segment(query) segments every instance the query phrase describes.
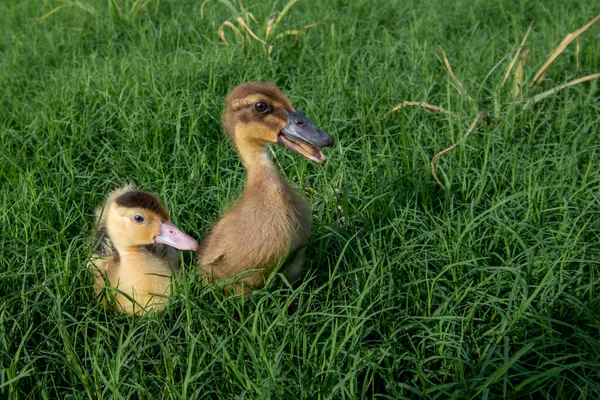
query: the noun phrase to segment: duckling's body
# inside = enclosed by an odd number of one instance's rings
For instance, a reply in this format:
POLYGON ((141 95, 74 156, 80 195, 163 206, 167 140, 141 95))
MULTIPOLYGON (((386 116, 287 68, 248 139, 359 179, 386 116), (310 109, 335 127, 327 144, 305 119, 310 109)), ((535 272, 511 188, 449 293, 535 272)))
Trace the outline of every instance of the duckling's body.
MULTIPOLYGON (((202 269, 220 279, 227 279, 248 270, 248 275, 242 275, 244 283, 252 288, 261 288, 264 280, 277 265, 304 245, 309 238, 311 229, 310 209, 305 199, 282 178, 274 168, 268 168, 261 172, 261 177, 249 177, 247 187, 239 201, 226 213, 213 229, 201 247, 200 258, 209 262, 202 269)), ((301 250, 283 272, 288 280, 293 281, 301 275, 303 250, 301 250)))
POLYGON ((283 272, 289 281, 294 281, 302 274, 303 247, 310 235, 311 227, 310 207, 304 197, 281 176, 268 155, 266 144, 279 142, 315 161, 322 162, 326 157, 315 147, 332 145, 332 138, 295 110, 285 96, 273 84, 252 82, 237 86, 229 96, 224 117, 224 124, 233 141, 247 171, 247 180, 244 192, 234 206, 226 212, 201 245, 199 257, 202 270, 220 280, 238 276, 244 284, 244 292, 264 286, 264 281, 277 266, 289 257, 289 263, 283 272), (299 136, 287 136, 290 120, 295 118, 300 127, 295 130, 309 129, 309 139, 299 136))
POLYGON ((146 310, 153 309, 158 310, 164 308, 168 302, 164 296, 170 296, 171 277, 178 279, 180 271, 177 251, 165 245, 141 247, 132 251, 125 251, 109 254, 95 253, 95 257, 101 257, 93 261, 94 266, 93 270, 95 281, 94 287, 97 294, 108 288, 107 296, 114 297, 116 308, 129 314, 143 314, 146 310), (134 303, 128 298, 134 298, 134 303))
POLYGON ((168 302, 165 297, 171 294, 170 285, 172 276, 177 277, 179 273, 179 263, 177 251, 172 246, 182 249, 197 250, 197 242, 170 223, 168 213, 158 198, 152 194, 136 190, 129 185, 110 194, 104 207, 100 207, 96 210, 97 228, 95 241, 96 245, 93 259, 89 265, 94 275, 96 293, 101 293, 104 289, 108 289, 108 296, 114 296, 116 308, 129 314, 142 314, 151 309, 156 310, 164 308, 168 302))

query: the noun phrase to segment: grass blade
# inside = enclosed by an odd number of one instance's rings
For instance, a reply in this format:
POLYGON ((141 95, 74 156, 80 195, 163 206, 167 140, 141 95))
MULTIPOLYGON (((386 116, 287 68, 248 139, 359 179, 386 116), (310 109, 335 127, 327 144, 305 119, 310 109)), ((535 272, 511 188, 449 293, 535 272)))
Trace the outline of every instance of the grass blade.
POLYGON ((501 378, 516 362, 534 346, 534 343, 529 343, 523 347, 506 363, 502 365, 489 376, 486 380, 480 387, 475 395, 470 398, 472 399, 478 397, 483 391, 493 383, 501 378))
POLYGON ((292 6, 298 1, 296 0, 290 0, 286 5, 279 15, 276 17, 272 27, 273 31, 276 28, 279 23, 287 13, 292 6))

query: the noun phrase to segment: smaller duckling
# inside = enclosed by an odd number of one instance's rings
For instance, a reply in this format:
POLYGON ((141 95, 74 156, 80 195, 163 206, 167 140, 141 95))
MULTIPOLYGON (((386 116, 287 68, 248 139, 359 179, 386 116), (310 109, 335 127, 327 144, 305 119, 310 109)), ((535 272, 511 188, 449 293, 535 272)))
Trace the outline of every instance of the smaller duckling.
POLYGON ((141 315, 148 311, 164 309, 168 301, 165 297, 171 294, 171 275, 179 275, 179 259, 176 249, 198 251, 197 241, 181 231, 171 222, 166 208, 155 195, 135 189, 131 184, 110 193, 103 207, 99 206, 96 210, 96 234, 94 240, 94 257, 87 266, 92 270, 95 280, 95 290, 97 294, 106 288, 114 289, 108 293, 116 299, 116 308, 124 313, 141 315))

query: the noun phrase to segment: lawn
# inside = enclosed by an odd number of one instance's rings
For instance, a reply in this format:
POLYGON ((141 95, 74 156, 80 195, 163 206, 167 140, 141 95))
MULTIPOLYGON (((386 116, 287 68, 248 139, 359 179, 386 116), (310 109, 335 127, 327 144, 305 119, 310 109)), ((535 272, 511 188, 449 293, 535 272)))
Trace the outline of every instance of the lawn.
POLYGON ((529 84, 559 43, 600 13, 589 1, 443 1, 301 0, 289 8, 263 44, 246 33, 236 18, 245 14, 248 28, 265 40, 267 20, 288 1, 245 1, 242 11, 237 2, 207 1, 201 12, 202 1, 83 0, 71 3, 54 0, 3 0, 0 9, 0 398, 312 398, 599 398, 600 392, 600 86, 597 78, 553 92, 536 102, 528 101, 561 84, 600 72, 600 21, 585 31, 551 64, 540 83, 529 84), (201 287, 190 252, 181 253, 184 274, 165 311, 140 317, 123 316, 98 304, 86 264, 92 254, 86 238, 93 227, 93 210, 111 189, 131 181, 159 195, 181 229, 200 239, 235 200, 244 186, 244 169, 220 127, 224 95, 237 84, 250 80, 267 80, 278 84, 298 109, 336 138, 325 165, 315 164, 280 146, 271 147, 281 171, 313 205, 313 234, 306 254, 306 278, 292 289, 279 274, 248 298, 228 297, 217 287, 201 287), (460 140, 480 112, 488 112, 462 142, 435 162, 438 185, 429 164, 435 155, 460 140), (447 111, 435 112, 423 106, 408 106, 381 117, 404 101, 425 102, 447 111), (532 29, 504 85, 503 78, 532 22, 532 29), (227 46, 219 36, 219 27, 228 20, 242 33, 223 25, 227 46), (319 24, 296 34, 284 34, 328 17, 319 24), (457 79, 449 74, 444 54, 457 79))

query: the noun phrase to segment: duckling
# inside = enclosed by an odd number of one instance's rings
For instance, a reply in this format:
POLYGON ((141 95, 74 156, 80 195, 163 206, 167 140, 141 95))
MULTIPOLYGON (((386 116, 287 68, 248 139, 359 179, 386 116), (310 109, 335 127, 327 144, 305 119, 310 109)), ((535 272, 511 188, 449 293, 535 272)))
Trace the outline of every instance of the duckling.
POLYGON ((155 195, 135 189, 131 184, 110 193, 103 207, 99 206, 96 210, 96 234, 94 240, 94 258, 88 265, 93 272, 95 280, 95 290, 98 295, 105 287, 114 288, 117 309, 128 314, 143 314, 151 309, 159 310, 165 307, 167 303, 165 296, 169 296, 171 292, 170 286, 172 273, 177 276, 179 272, 178 255, 174 248, 182 250, 198 250, 198 243, 193 238, 182 232, 171 222, 166 208, 155 195))
POLYGON ((234 205, 227 211, 209 233, 201 245, 198 258, 201 272, 218 280, 223 280, 236 276, 240 279, 237 289, 248 295, 253 289, 264 287, 265 280, 277 266, 285 260, 287 266, 282 272, 291 283, 301 277, 304 247, 311 233, 311 211, 305 198, 281 176, 267 153, 267 144, 278 143, 318 163, 325 163, 326 157, 319 148, 333 146, 333 138, 294 108, 282 92, 272 83, 248 82, 234 88, 227 97, 223 120, 224 127, 235 147, 247 172, 247 178, 244 192, 234 205))

